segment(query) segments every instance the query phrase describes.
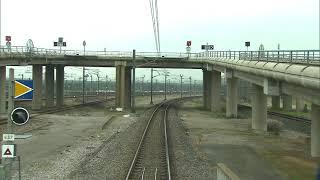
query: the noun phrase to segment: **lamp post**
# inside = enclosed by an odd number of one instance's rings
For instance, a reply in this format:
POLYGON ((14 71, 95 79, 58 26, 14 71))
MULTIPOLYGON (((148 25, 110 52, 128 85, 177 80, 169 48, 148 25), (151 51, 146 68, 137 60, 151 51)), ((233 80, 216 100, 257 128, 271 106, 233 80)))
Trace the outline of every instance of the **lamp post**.
MULTIPOLYGON (((83 98, 82 96, 83 100, 83 105, 85 102, 85 96, 84 92, 85 86, 85 76, 84 78, 85 74, 85 69, 84 65, 82 69, 83 71, 83 77, 82 88, 82 92, 83 98)), ((85 57, 85 51, 86 41, 83 41, 84 53, 84 59, 85 57)))

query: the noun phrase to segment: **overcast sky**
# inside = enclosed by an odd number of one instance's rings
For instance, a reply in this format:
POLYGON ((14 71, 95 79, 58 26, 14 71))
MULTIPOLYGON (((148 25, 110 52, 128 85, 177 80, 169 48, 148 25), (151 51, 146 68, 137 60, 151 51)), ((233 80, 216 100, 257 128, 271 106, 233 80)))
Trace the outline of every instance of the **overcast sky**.
MULTIPOLYGON (((200 45, 205 43, 214 44, 216 50, 245 50, 244 41, 251 41, 251 50, 257 50, 260 44, 264 44, 265 49, 276 49, 279 42, 282 49, 319 49, 319 0, 186 0, 158 0, 161 47, 161 51, 185 52, 186 40, 192 40, 192 52, 200 52, 200 45)), ((82 49, 82 41, 86 40, 88 50, 111 50, 130 51, 134 48, 138 51, 155 51, 153 32, 149 4, 149 0, 28 0, 1 0, 2 4, 1 18, 2 22, 1 27, 2 32, 1 37, 2 44, 4 44, 4 35, 12 35, 12 45, 24 45, 29 38, 33 40, 35 47, 53 48, 53 42, 61 35, 67 43, 67 49, 82 49)))

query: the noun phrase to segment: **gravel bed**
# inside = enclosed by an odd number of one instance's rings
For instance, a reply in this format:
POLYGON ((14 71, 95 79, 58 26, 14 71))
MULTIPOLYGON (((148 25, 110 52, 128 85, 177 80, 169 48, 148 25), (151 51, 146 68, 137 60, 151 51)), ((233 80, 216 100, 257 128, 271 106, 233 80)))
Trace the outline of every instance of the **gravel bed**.
POLYGON ((145 121, 148 113, 144 113, 137 121, 132 124, 126 129, 117 132, 111 140, 103 143, 103 147, 100 148, 98 152, 91 156, 83 160, 76 169, 67 176, 68 179, 124 179, 128 170, 139 140, 143 129, 145 125, 145 121))
POLYGON ((181 179, 186 180, 191 179, 189 180, 199 179, 203 180, 210 179, 210 180, 215 179, 215 172, 205 160, 205 156, 198 151, 192 144, 192 140, 188 133, 187 129, 183 125, 178 114, 176 107, 170 109, 168 122, 169 128, 169 136, 170 140, 169 142, 171 161, 172 175, 173 179, 181 179))

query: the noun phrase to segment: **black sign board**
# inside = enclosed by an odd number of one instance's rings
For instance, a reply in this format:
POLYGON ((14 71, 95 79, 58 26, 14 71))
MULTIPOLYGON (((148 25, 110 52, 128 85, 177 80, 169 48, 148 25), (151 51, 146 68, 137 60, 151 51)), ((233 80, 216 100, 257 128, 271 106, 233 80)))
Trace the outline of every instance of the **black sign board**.
POLYGON ((250 42, 248 41, 249 42, 245 42, 245 46, 248 47, 250 47, 250 42))
POLYGON ((201 45, 201 49, 204 50, 214 50, 214 45, 201 45))

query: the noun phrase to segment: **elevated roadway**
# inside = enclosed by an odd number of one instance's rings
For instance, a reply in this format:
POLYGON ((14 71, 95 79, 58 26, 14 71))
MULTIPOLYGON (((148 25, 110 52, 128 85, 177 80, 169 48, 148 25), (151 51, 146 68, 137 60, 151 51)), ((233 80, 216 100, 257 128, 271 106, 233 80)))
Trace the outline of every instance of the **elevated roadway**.
POLYGON ((320 157, 320 50, 258 51, 210 51, 190 54, 170 52, 166 53, 136 52, 134 57, 133 52, 109 51, 86 51, 85 56, 83 52, 72 50, 65 50, 61 51, 52 49, 17 47, 12 47, 11 49, 1 48, 0 51, 1 80, 0 87, 0 111, 4 113, 3 105, 4 93, 3 88, 3 84, 5 76, 5 66, 12 65, 33 65, 34 95, 34 109, 41 109, 42 79, 42 67, 45 66, 46 70, 46 87, 45 91, 47 100, 46 106, 50 107, 54 105, 53 97, 54 81, 54 68, 56 68, 56 88, 57 96, 56 105, 60 107, 63 103, 64 71, 64 66, 109 67, 116 67, 116 106, 127 109, 131 109, 131 71, 135 63, 135 68, 168 68, 203 69, 203 87, 204 107, 212 111, 221 111, 220 99, 221 81, 221 73, 225 74, 227 86, 226 105, 226 117, 237 117, 238 93, 238 85, 239 79, 245 80, 251 83, 252 111, 252 128, 258 132, 264 132, 267 128, 267 96, 272 96, 272 105, 276 108, 280 108, 280 96, 282 97, 284 109, 292 110, 292 97, 297 97, 297 109, 303 109, 303 101, 307 101, 312 103, 311 112, 312 126, 311 133, 311 155, 320 157))

